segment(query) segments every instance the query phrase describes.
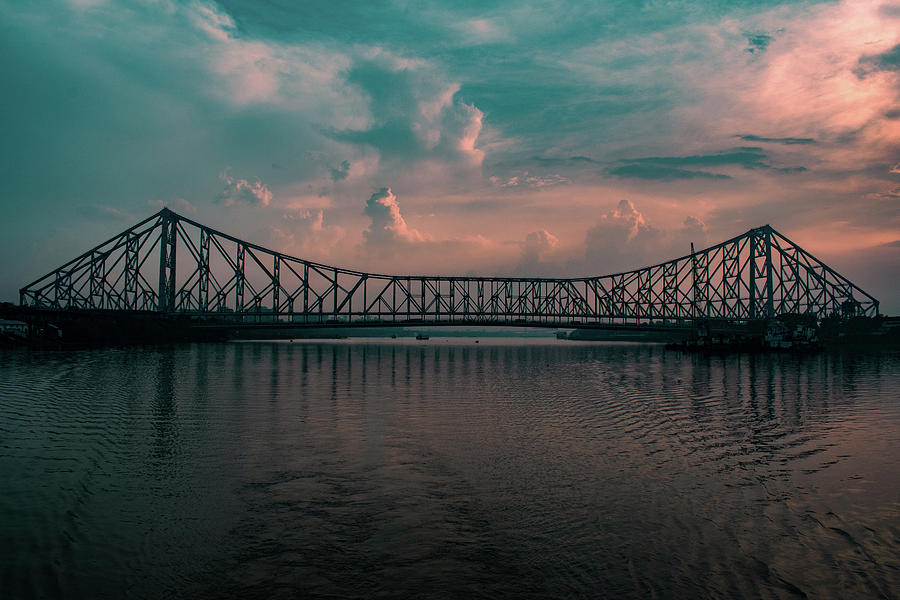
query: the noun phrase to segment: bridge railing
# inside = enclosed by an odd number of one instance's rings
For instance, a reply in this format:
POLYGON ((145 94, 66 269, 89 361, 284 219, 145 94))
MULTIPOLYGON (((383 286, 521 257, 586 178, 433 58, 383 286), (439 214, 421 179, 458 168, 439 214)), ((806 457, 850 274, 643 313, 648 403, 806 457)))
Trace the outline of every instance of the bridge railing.
POLYGON ((463 277, 376 274, 335 267, 286 255, 239 239, 164 209, 19 290, 21 304, 55 309, 142 310, 210 316, 305 322, 385 321, 390 322, 523 322, 548 324, 685 323, 700 319, 745 320, 769 318, 785 313, 815 315, 818 319, 832 314, 877 315, 877 300, 767 225, 716 245, 670 261, 631 271, 594 277, 562 278, 463 277))

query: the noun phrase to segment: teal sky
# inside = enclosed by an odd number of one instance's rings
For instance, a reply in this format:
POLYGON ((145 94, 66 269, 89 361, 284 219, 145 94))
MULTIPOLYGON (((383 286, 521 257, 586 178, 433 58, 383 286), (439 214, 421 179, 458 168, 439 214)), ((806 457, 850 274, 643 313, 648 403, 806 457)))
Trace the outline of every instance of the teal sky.
POLYGON ((0 203, 0 249, 8 259, 0 273, 0 300, 16 301, 18 288, 164 206, 238 236, 294 255, 349 267, 399 273, 562 275, 600 274, 660 261, 768 223, 875 295, 887 313, 900 313, 900 5, 900 1, 707 1, 489 2, 108 1, 94 0, 29 3, 0 0, 0 203))

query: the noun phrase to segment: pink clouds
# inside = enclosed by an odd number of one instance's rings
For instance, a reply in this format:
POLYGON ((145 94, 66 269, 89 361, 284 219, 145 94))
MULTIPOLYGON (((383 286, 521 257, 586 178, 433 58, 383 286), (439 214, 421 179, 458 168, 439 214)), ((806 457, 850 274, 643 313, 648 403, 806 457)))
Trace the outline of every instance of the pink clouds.
POLYGON ((231 206, 237 203, 242 203, 250 205, 268 206, 271 201, 273 196, 271 190, 259 180, 251 182, 245 179, 238 179, 230 175, 229 170, 227 169, 220 174, 219 178, 225 183, 225 187, 216 198, 216 202, 220 203, 226 206, 231 206))
POLYGON ((415 229, 409 228, 401 213, 397 199, 390 188, 383 188, 372 194, 366 203, 364 212, 371 220, 369 227, 362 233, 367 247, 380 250, 384 252, 390 252, 396 244, 412 243, 424 241, 425 237, 415 229))
POLYGON ((301 210, 292 211, 282 214, 281 220, 269 227, 267 236, 272 249, 299 257, 325 261, 338 256, 337 251, 340 244, 346 236, 345 228, 336 225, 326 224, 324 210, 301 210))
POLYGON ((559 238, 546 230, 542 229, 528 233, 521 245, 522 252, 520 262, 513 272, 517 275, 524 276, 533 276, 541 271, 541 264, 547 262, 549 257, 559 246, 559 238))
POLYGON ((504 181, 497 176, 493 176, 489 179, 494 183, 503 187, 526 187, 540 188, 566 184, 571 183, 571 180, 559 174, 550 174, 542 175, 530 174, 529 171, 524 171, 518 175, 514 175, 508 178, 504 181))
POLYGON ((695 216, 687 215, 680 226, 672 228, 658 228, 650 224, 645 217, 630 200, 622 199, 616 208, 601 216, 600 220, 586 232, 584 244, 585 257, 581 267, 588 269, 583 274, 604 274, 628 270, 660 262, 688 254, 692 242, 698 249, 707 246, 707 233, 705 224, 695 216))
POLYGON ((827 4, 785 21, 784 9, 756 17, 758 26, 770 22, 776 33, 764 52, 749 54, 725 43, 728 37, 749 24, 728 21, 704 30, 710 45, 720 57, 699 71, 696 64, 687 63, 677 69, 699 92, 699 102, 678 111, 685 131, 696 129, 718 131, 722 136, 750 130, 761 135, 788 136, 813 138, 821 143, 802 151, 815 155, 819 168, 843 169, 863 166, 873 161, 884 160, 900 139, 900 123, 885 121, 884 114, 896 105, 899 90, 897 73, 868 69, 863 77, 859 61, 890 50, 900 42, 900 27, 887 27, 878 2, 847 1, 837 4, 827 4), (710 114, 717 117, 710 124, 710 114))

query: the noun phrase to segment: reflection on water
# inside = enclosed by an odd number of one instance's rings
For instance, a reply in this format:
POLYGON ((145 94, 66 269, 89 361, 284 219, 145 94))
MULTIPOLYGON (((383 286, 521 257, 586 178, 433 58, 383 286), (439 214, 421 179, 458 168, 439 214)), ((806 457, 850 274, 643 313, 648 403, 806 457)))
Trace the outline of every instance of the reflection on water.
POLYGON ((432 340, 426 343, 401 340, 220 344, 57 353, 0 350, 0 597, 317 597, 789 597, 891 597, 900 587, 900 399, 900 355, 894 353, 702 357, 666 352, 660 346, 583 344, 551 340, 432 340))

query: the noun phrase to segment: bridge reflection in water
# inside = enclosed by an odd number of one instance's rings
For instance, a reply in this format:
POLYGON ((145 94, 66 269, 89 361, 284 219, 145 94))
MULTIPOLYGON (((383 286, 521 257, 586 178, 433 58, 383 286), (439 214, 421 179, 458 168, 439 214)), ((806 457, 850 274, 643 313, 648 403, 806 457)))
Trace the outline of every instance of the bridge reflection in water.
POLYGON ((236 343, 109 348, 88 352, 26 352, 0 347, 0 421, 3 425, 0 508, 0 595, 4 598, 295 598, 647 598, 778 598, 789 597, 891 598, 900 587, 900 454, 891 450, 900 435, 900 353, 856 351, 794 357, 746 354, 707 356, 672 353, 651 345, 569 344, 519 338, 423 344, 410 340, 236 343))
POLYGON ((766 224, 719 244, 664 263, 611 275, 571 278, 400 276, 368 273, 321 264, 276 252, 213 229, 164 209, 19 290, 21 305, 38 308, 113 311, 149 311, 205 317, 227 317, 238 322, 266 324, 487 324, 583 327, 620 326, 689 325, 699 320, 741 321, 766 319, 786 314, 809 315, 820 319, 833 314, 877 316, 879 301, 766 224))

